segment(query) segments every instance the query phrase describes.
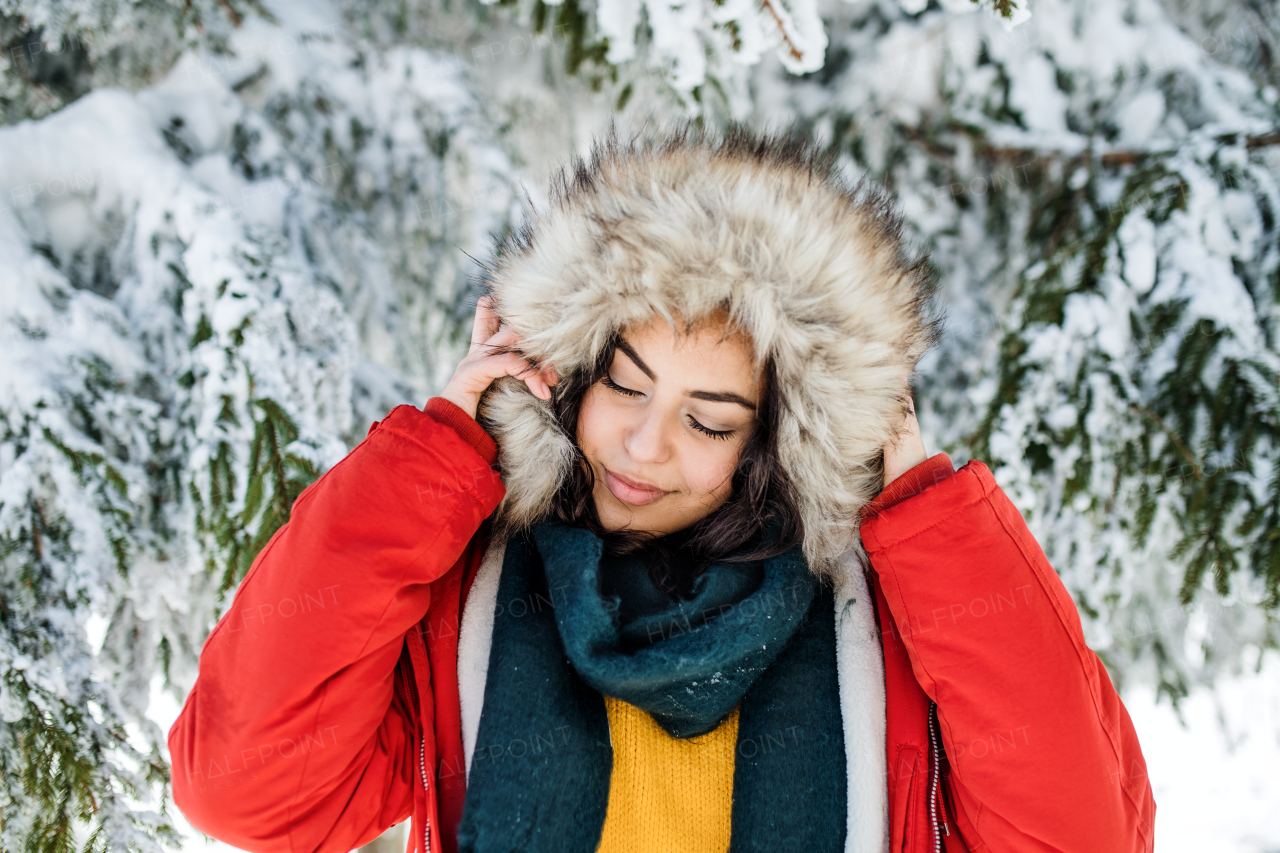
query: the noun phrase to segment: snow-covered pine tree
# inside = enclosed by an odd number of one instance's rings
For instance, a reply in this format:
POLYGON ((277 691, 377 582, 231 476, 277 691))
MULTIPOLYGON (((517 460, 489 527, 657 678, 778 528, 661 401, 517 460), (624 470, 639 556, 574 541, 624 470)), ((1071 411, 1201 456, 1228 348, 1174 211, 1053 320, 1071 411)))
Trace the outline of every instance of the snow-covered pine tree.
POLYGON ((941 272, 950 333, 921 375, 922 421, 934 440, 960 458, 983 458, 1019 504, 1082 609, 1090 642, 1120 679, 1154 680, 1173 699, 1243 662, 1245 647, 1274 646, 1280 636, 1280 387, 1280 233, 1280 108, 1268 65, 1239 68, 1223 60, 1257 61, 1267 34, 1218 31, 1213 42, 1191 38, 1158 0, 1037 0, 1031 21, 1010 32, 984 16, 928 11, 910 13, 889 2, 833 3, 831 60, 821 72, 799 80, 764 68, 756 85, 759 116, 791 115, 815 128, 851 162, 891 187, 941 272))
MULTIPOLYGON (((595 113, 602 107, 623 110, 637 98, 645 111, 693 116, 716 121, 749 113, 753 108, 750 73, 766 56, 775 59, 787 73, 801 75, 819 71, 826 64, 828 43, 825 0, 507 0, 422 0, 411 5, 343 2, 344 15, 355 30, 385 42, 408 42, 449 49, 472 63, 482 75, 552 44, 539 71, 552 86, 567 87, 575 80, 585 83, 590 93, 608 93, 607 100, 576 98, 570 109, 595 113)), ((952 5, 965 11, 981 8, 1010 29, 1031 17, 1027 0, 952 0, 952 5)))
POLYGON ((481 254, 518 209, 510 168, 491 124, 453 62, 417 48, 371 52, 330 23, 255 18, 230 29, 222 49, 192 48, 160 80, 133 95, 117 89, 95 90, 44 118, 0 130, 0 336, 5 354, 0 393, 0 696, 0 848, 17 851, 154 850, 169 839, 162 732, 147 714, 164 690, 180 702, 194 679, 197 652, 232 590, 303 487, 344 455, 395 403, 424 400, 459 356, 474 301, 467 253, 481 254))
POLYGON ((5 0, 0 7, 0 125, 44 116, 91 91, 110 86, 135 87, 153 81, 169 69, 184 49, 202 45, 225 52, 230 34, 248 13, 266 11, 254 0, 150 0, 146 2, 93 2, 89 0, 5 0))
POLYGON ((121 589, 141 574, 136 565, 142 553, 160 560, 164 520, 152 515, 148 495, 166 491, 168 450, 149 365, 120 308, 89 290, 77 290, 50 262, 43 239, 14 244, 11 213, 3 213, 5 236, 0 280, 5 322, 0 334, 4 356, 3 396, 0 400, 0 620, 0 769, 3 773, 1 846, 7 850, 76 850, 73 822, 78 819, 95 827, 86 849, 104 849, 108 839, 125 846, 165 835, 165 823, 147 800, 168 775, 155 731, 134 739, 128 723, 139 719, 134 695, 101 678, 84 624, 91 614, 110 613, 121 599, 121 589))

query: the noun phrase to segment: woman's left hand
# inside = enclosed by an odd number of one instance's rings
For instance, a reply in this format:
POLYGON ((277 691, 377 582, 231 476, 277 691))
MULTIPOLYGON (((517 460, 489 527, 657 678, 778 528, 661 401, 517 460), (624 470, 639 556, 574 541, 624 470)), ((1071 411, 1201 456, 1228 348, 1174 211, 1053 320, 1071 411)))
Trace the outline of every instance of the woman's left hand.
POLYGON ((885 445, 884 450, 884 487, 915 466, 928 458, 923 442, 915 413, 913 400, 908 395, 909 409, 900 426, 898 435, 896 440, 885 445))

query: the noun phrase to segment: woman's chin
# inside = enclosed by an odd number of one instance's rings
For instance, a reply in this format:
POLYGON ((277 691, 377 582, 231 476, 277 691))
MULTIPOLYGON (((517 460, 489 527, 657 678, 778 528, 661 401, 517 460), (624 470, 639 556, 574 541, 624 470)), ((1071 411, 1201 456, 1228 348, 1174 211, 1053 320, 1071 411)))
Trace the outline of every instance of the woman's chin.
POLYGON ((656 528, 662 526, 653 524, 652 513, 645 512, 645 507, 631 505, 619 500, 609 492, 602 496, 597 494, 595 499, 598 518, 603 529, 611 533, 626 530, 650 532, 662 535, 656 528))

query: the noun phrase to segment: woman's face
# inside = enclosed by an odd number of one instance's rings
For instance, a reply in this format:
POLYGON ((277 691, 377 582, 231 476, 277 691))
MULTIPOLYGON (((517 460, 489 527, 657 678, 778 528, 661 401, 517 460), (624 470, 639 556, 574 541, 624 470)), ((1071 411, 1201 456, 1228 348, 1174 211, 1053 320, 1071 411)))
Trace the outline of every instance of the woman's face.
POLYGON ((760 377, 752 370, 750 342, 740 334, 724 338, 724 322, 706 325, 681 340, 668 322, 657 317, 645 326, 625 329, 606 376, 586 391, 580 408, 577 441, 596 478, 593 498, 602 526, 608 531, 627 529, 666 534, 687 528, 723 504, 731 494, 732 478, 743 447, 756 422, 756 411, 763 405, 760 377))

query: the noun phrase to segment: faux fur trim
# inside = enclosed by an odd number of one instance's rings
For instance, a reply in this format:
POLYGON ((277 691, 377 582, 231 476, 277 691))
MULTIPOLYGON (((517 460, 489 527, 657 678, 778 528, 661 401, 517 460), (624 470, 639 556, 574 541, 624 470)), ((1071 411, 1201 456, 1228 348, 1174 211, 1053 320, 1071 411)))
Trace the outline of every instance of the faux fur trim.
MULTIPOLYGON (((781 464, 795 485, 804 529, 803 550, 813 572, 829 577, 837 573, 839 556, 858 544, 859 510, 881 489, 883 445, 890 441, 906 409, 905 390, 916 363, 937 337, 939 322, 925 316, 935 280, 926 259, 912 256, 904 244, 901 221, 888 194, 864 180, 849 186, 834 158, 798 135, 760 135, 737 124, 717 138, 687 123, 664 135, 619 140, 615 128, 594 142, 589 160, 575 159, 552 180, 550 209, 533 212, 522 228, 500 241, 484 278, 500 317, 525 340, 524 354, 555 367, 563 378, 591 367, 613 333, 660 315, 674 324, 728 309, 730 320, 751 335, 757 359, 774 357, 784 414, 777 428, 781 464)), ((575 462, 577 452, 552 415, 554 401, 540 401, 516 376, 496 379, 481 399, 477 418, 497 441, 505 494, 495 513, 496 529, 510 532, 542 519, 575 462)))
MULTIPOLYGON (((889 844, 886 742, 886 706, 884 661, 859 548, 840 557, 835 593, 838 678, 847 767, 847 832, 845 853, 886 853, 889 844)), ((459 629, 458 670, 465 763, 469 774, 479 727, 505 542, 496 540, 489 545, 467 600, 459 629)))

